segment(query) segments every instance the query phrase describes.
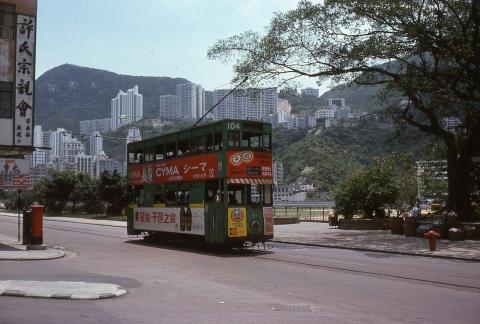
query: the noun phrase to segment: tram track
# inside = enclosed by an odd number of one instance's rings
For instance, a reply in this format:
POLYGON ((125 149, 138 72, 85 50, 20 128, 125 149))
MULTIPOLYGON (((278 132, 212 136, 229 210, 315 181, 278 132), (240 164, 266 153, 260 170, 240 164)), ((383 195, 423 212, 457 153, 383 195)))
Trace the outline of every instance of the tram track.
MULTIPOLYGON (((341 271, 347 273, 387 278, 398 280, 404 280, 426 284, 432 284, 451 288, 472 290, 480 293, 480 287, 436 280, 432 280, 423 278, 416 278, 412 276, 401 275, 385 273, 385 272, 363 270, 350 267, 334 265, 321 264, 290 259, 293 258, 287 254, 286 258, 282 258, 282 254, 277 257, 267 256, 263 250, 248 249, 243 252, 245 257, 249 257, 267 262, 274 262, 312 268, 314 269, 332 271, 341 271)), ((124 240, 130 238, 127 236, 116 235, 94 232, 86 230, 59 227, 48 224, 43 226, 46 228, 58 231, 76 233, 101 237, 124 240)), ((278 250, 282 245, 293 246, 294 244, 285 243, 277 244, 274 243, 274 249, 278 250)), ((4 219, 0 219, 1 222, 16 224, 18 222, 4 219)), ((94 224, 74 223, 81 225, 96 225, 94 224)), ((218 254, 218 252, 212 251, 212 254, 218 254)), ((185 249, 179 246, 180 250, 186 250, 185 249)), ((55 222, 55 220, 46 220, 49 221, 55 222)))
MULTIPOLYGON (((128 236, 117 236, 100 233, 96 233, 92 232, 79 230, 75 229, 68 229, 56 227, 49 225, 45 225, 42 227, 46 228, 65 232, 70 232, 84 234, 98 236, 111 238, 120 239, 128 239, 128 236)), ((17 224, 17 222, 15 221, 11 221, 3 219, 0 219, 0 221, 13 224, 17 224)), ((89 225, 95 225, 93 224, 88 224, 76 223, 74 224, 89 225)), ((51 221, 55 222, 55 220, 48 220, 46 221, 51 221)))
POLYGON ((435 280, 431 280, 422 278, 415 278, 411 276, 398 275, 372 271, 362 270, 338 266, 317 264, 292 260, 288 260, 263 256, 259 256, 255 255, 250 257, 266 261, 297 265, 310 267, 316 269, 322 269, 332 271, 340 271, 344 272, 371 276, 389 278, 399 280, 405 280, 409 281, 422 283, 427 284, 432 284, 441 286, 446 287, 451 287, 472 290, 480 292, 480 287, 468 285, 453 283, 435 280))

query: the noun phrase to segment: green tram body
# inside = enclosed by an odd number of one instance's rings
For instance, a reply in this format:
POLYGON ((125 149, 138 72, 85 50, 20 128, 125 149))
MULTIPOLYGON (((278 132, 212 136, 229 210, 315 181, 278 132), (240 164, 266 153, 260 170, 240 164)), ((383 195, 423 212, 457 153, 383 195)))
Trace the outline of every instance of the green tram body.
POLYGON ((127 144, 129 204, 127 218, 127 230, 129 235, 136 235, 146 233, 153 237, 173 238, 186 236, 213 244, 229 246, 240 246, 245 242, 258 243, 273 238, 272 173, 271 124, 261 122, 241 120, 223 120, 127 144), (160 224, 156 222, 170 222, 160 224))

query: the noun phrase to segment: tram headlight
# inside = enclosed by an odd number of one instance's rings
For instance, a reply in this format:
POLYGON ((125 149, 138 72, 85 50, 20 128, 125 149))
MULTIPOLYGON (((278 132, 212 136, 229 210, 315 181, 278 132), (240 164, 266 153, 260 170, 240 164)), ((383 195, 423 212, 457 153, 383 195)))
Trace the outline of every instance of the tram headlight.
POLYGON ((259 231, 260 227, 260 223, 259 222, 255 220, 255 221, 252 222, 251 225, 252 230, 256 232, 259 231))

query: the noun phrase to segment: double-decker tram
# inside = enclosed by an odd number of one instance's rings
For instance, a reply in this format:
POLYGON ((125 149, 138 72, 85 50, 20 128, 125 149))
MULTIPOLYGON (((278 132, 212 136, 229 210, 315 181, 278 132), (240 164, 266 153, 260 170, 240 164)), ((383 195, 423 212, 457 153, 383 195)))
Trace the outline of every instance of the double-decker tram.
POLYGON ((241 120, 223 120, 128 144, 128 187, 130 204, 128 209, 127 226, 129 235, 146 234, 146 237, 173 238, 181 236, 198 239, 209 243, 228 246, 240 246, 247 242, 254 244, 273 238, 272 177, 271 125, 267 123, 241 120))

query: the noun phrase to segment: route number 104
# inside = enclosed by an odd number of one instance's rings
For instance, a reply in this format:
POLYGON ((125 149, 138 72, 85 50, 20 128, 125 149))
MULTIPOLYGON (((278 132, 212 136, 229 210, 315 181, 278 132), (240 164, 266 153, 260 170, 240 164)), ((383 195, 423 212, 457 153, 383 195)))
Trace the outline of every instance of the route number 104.
POLYGON ((240 130, 240 123, 234 122, 229 122, 228 125, 227 129, 230 130, 240 130))

